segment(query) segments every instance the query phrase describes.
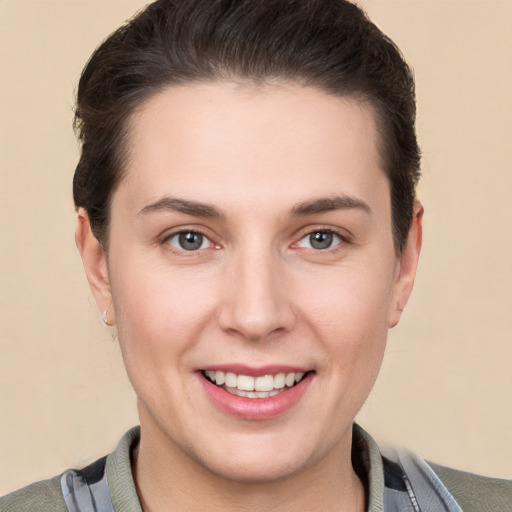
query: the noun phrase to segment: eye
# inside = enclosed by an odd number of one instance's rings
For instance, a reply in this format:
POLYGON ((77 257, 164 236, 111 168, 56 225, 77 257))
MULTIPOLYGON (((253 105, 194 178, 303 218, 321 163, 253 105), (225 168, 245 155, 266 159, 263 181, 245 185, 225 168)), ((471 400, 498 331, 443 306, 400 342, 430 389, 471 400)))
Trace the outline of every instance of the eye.
POLYGON ((206 236, 199 232, 193 231, 184 231, 173 234, 165 240, 172 246, 177 249, 187 251, 196 251, 207 248, 212 246, 212 243, 206 236))
POLYGON ((325 230, 318 230, 312 232, 301 238, 297 244, 298 247, 307 248, 318 250, 325 250, 333 247, 339 245, 343 241, 341 237, 333 231, 325 230))

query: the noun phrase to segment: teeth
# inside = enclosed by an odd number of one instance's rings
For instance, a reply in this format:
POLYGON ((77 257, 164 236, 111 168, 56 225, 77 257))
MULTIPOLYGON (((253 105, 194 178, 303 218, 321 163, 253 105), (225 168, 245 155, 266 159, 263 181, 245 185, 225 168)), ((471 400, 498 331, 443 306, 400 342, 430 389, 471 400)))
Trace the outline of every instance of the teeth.
MULTIPOLYGON (((224 378, 224 382, 227 387, 233 387, 233 388, 237 387, 237 375, 229 372, 225 374, 224 378)), ((216 371, 216 375, 217 377, 217 373, 216 371)))
POLYGON ((286 381, 286 375, 283 373, 278 373, 274 378, 274 388, 276 389, 280 389, 284 388, 286 384, 285 379, 286 381))
POLYGON ((277 390, 273 390, 268 392, 258 391, 260 392, 254 391, 247 391, 241 390, 237 388, 226 388, 226 392, 227 391, 232 394, 243 397, 252 398, 266 398, 275 396, 282 391, 277 390))
MULTIPOLYGON (((255 381, 254 377, 243 375, 238 375, 237 380, 236 386, 239 390, 248 391, 253 391, 255 388, 255 381)), ((230 387, 234 387, 229 385, 228 385, 230 387)))
POLYGON ((285 382, 286 386, 291 387, 295 382, 295 374, 293 373, 288 373, 285 378, 285 382))
POLYGON ((304 372, 279 373, 275 375, 267 375, 256 377, 241 374, 239 375, 231 372, 227 372, 207 370, 204 373, 210 380, 218 386, 222 386, 231 393, 240 396, 252 398, 265 398, 275 396, 286 387, 291 387, 302 380, 305 374, 304 372))
POLYGON ((221 385, 225 383, 225 376, 224 372, 218 371, 214 372, 211 373, 214 373, 214 376, 211 380, 216 382, 219 385, 221 385))
POLYGON ((266 376, 257 377, 255 380, 255 390, 263 392, 270 391, 274 389, 274 377, 271 375, 264 375, 266 376))

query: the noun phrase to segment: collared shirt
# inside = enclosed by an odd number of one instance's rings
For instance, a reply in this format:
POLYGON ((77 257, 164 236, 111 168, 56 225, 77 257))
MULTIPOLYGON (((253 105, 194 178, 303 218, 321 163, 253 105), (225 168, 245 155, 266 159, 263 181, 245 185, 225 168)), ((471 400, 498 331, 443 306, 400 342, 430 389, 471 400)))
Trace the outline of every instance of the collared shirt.
MULTIPOLYGON (((396 454, 395 460, 383 457, 373 439, 362 429, 355 424, 353 432, 353 445, 352 456, 354 468, 365 485, 368 512, 463 512, 433 471, 423 460, 412 456, 396 454)), ((140 432, 137 427, 126 434, 112 454, 81 471, 72 470, 65 473, 60 480, 68 512, 142 512, 136 491, 131 470, 130 453, 139 441, 140 432)))
MULTIPOLYGON (((512 481, 485 477, 462 472, 428 463, 419 457, 405 452, 396 452, 383 456, 374 440, 362 429, 354 424, 352 452, 352 462, 355 470, 365 486, 367 512, 512 512, 512 481)), ((131 455, 140 438, 140 429, 136 426, 124 435, 112 453, 81 470, 70 470, 51 479, 38 482, 0 498, 0 512, 143 512, 137 495, 131 467, 131 455)))

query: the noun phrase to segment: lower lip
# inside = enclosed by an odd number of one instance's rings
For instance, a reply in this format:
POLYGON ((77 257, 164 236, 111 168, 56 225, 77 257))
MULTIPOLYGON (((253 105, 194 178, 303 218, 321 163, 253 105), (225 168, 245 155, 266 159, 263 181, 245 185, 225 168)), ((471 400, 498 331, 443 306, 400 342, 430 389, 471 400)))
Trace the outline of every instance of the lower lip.
POLYGON ((264 398, 250 398, 237 396, 230 393, 212 383, 199 373, 199 378, 207 395, 216 406, 224 412, 234 417, 252 420, 266 420, 278 417, 296 405, 300 400, 308 388, 313 378, 313 374, 309 373, 297 384, 291 388, 289 388, 272 397, 264 398))

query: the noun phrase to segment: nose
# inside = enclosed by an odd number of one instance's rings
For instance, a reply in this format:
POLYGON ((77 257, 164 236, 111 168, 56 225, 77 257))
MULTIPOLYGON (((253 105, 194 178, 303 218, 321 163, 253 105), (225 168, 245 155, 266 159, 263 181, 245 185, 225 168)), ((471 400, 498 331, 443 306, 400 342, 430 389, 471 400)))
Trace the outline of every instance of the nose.
POLYGON ((296 323, 296 317, 290 295, 290 290, 286 270, 278 257, 259 252, 248 255, 241 255, 230 265, 219 317, 219 323, 221 328, 228 333, 238 335, 246 339, 255 341, 271 338, 290 331, 296 323))

